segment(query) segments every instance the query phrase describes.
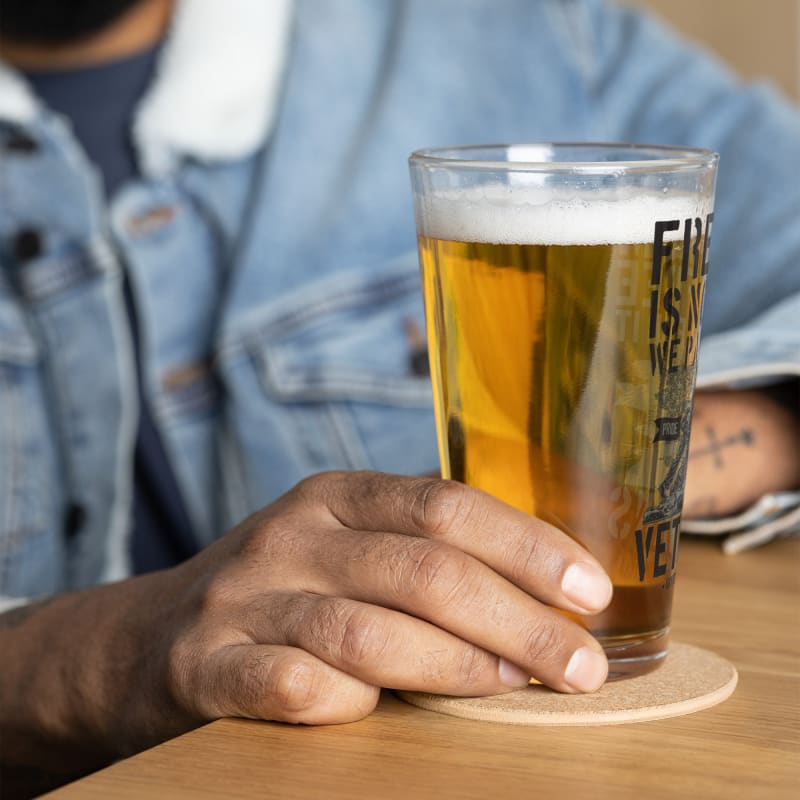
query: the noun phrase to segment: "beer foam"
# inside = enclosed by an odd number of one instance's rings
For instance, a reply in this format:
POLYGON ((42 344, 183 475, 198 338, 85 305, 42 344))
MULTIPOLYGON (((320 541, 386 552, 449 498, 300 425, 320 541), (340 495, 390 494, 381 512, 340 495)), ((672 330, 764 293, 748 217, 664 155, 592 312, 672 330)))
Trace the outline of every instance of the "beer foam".
MULTIPOLYGON (((582 193, 511 183, 496 184, 464 190, 434 192, 419 200, 422 216, 422 233, 429 237, 454 241, 505 244, 591 245, 648 243, 653 241, 655 221, 705 217, 710 210, 708 199, 681 192, 660 192, 635 189, 597 191, 582 193)), ((664 240, 681 238, 683 233, 679 230, 665 233, 664 240)))

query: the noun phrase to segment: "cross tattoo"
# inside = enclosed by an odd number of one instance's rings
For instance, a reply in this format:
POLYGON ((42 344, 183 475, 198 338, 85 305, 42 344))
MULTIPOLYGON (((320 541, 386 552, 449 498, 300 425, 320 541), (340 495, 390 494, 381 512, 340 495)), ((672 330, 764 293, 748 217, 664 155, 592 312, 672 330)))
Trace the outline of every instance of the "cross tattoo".
POLYGON ((708 446, 692 453, 689 458, 702 457, 708 455, 713 455, 714 459, 714 464, 717 468, 721 468, 724 464, 722 457, 721 450, 739 443, 749 446, 751 446, 754 440, 753 432, 748 429, 743 429, 737 434, 728 437, 722 440, 718 440, 713 427, 707 426, 705 430, 708 446))

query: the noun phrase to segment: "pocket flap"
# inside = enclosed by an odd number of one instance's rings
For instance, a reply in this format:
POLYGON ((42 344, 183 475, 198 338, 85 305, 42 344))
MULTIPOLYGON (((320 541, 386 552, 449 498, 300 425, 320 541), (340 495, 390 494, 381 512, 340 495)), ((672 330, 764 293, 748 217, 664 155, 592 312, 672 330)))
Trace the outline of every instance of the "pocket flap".
POLYGON ((0 308, 0 363, 5 363, 23 366, 31 365, 39 361, 39 351, 34 339, 21 321, 11 327, 6 324, 0 308))
POLYGON ((412 357, 420 345, 410 341, 407 332, 409 324, 424 331, 424 315, 419 272, 415 261, 407 257, 379 271, 353 270, 325 279, 281 299, 245 339, 246 348, 259 365, 265 391, 278 400, 303 402, 345 400, 391 405, 430 407, 432 402, 428 377, 415 375, 412 369, 412 357))

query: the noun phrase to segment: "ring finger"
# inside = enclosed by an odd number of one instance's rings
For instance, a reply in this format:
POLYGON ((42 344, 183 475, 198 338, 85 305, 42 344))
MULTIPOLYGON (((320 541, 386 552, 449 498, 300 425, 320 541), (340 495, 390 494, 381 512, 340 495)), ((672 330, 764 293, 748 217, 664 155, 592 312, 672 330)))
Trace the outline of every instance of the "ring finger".
POLYGON ((370 685, 464 696, 497 694, 527 685, 529 674, 512 664, 427 622, 390 609, 349 599, 304 592, 287 592, 262 596, 250 606, 246 619, 246 633, 256 642, 275 642, 304 650, 336 668, 370 685))

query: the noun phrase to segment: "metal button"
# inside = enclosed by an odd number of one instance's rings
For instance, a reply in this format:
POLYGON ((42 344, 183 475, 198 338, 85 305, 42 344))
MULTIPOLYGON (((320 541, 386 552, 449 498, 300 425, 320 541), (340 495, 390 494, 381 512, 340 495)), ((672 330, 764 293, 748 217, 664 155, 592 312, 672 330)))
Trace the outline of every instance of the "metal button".
POLYGON ((22 263, 30 261, 41 255, 43 249, 42 236, 38 230, 31 228, 26 228, 18 231, 14 237, 13 244, 13 252, 17 261, 22 263))
POLYGON ((68 540, 75 538, 83 529, 87 521, 88 516, 84 506, 76 503, 70 503, 65 510, 63 526, 64 532, 64 537, 68 540))
POLYGON ((130 218, 127 223, 128 232, 135 237, 144 236, 153 232, 172 222, 176 215, 176 210, 174 206, 170 205, 162 205, 147 210, 130 218))
POLYGON ((409 359, 410 370, 413 375, 419 377, 425 377, 429 375, 429 359, 427 349, 422 350, 418 350, 411 353, 409 359))
POLYGON ((424 333, 419 325, 414 318, 410 317, 404 320, 404 325, 406 336, 409 346, 409 369, 412 375, 419 377, 426 377, 430 374, 427 344, 424 333))
POLYGON ((27 155, 35 153, 39 150, 39 146, 36 141, 21 131, 12 131, 4 142, 4 146, 7 151, 27 155))

